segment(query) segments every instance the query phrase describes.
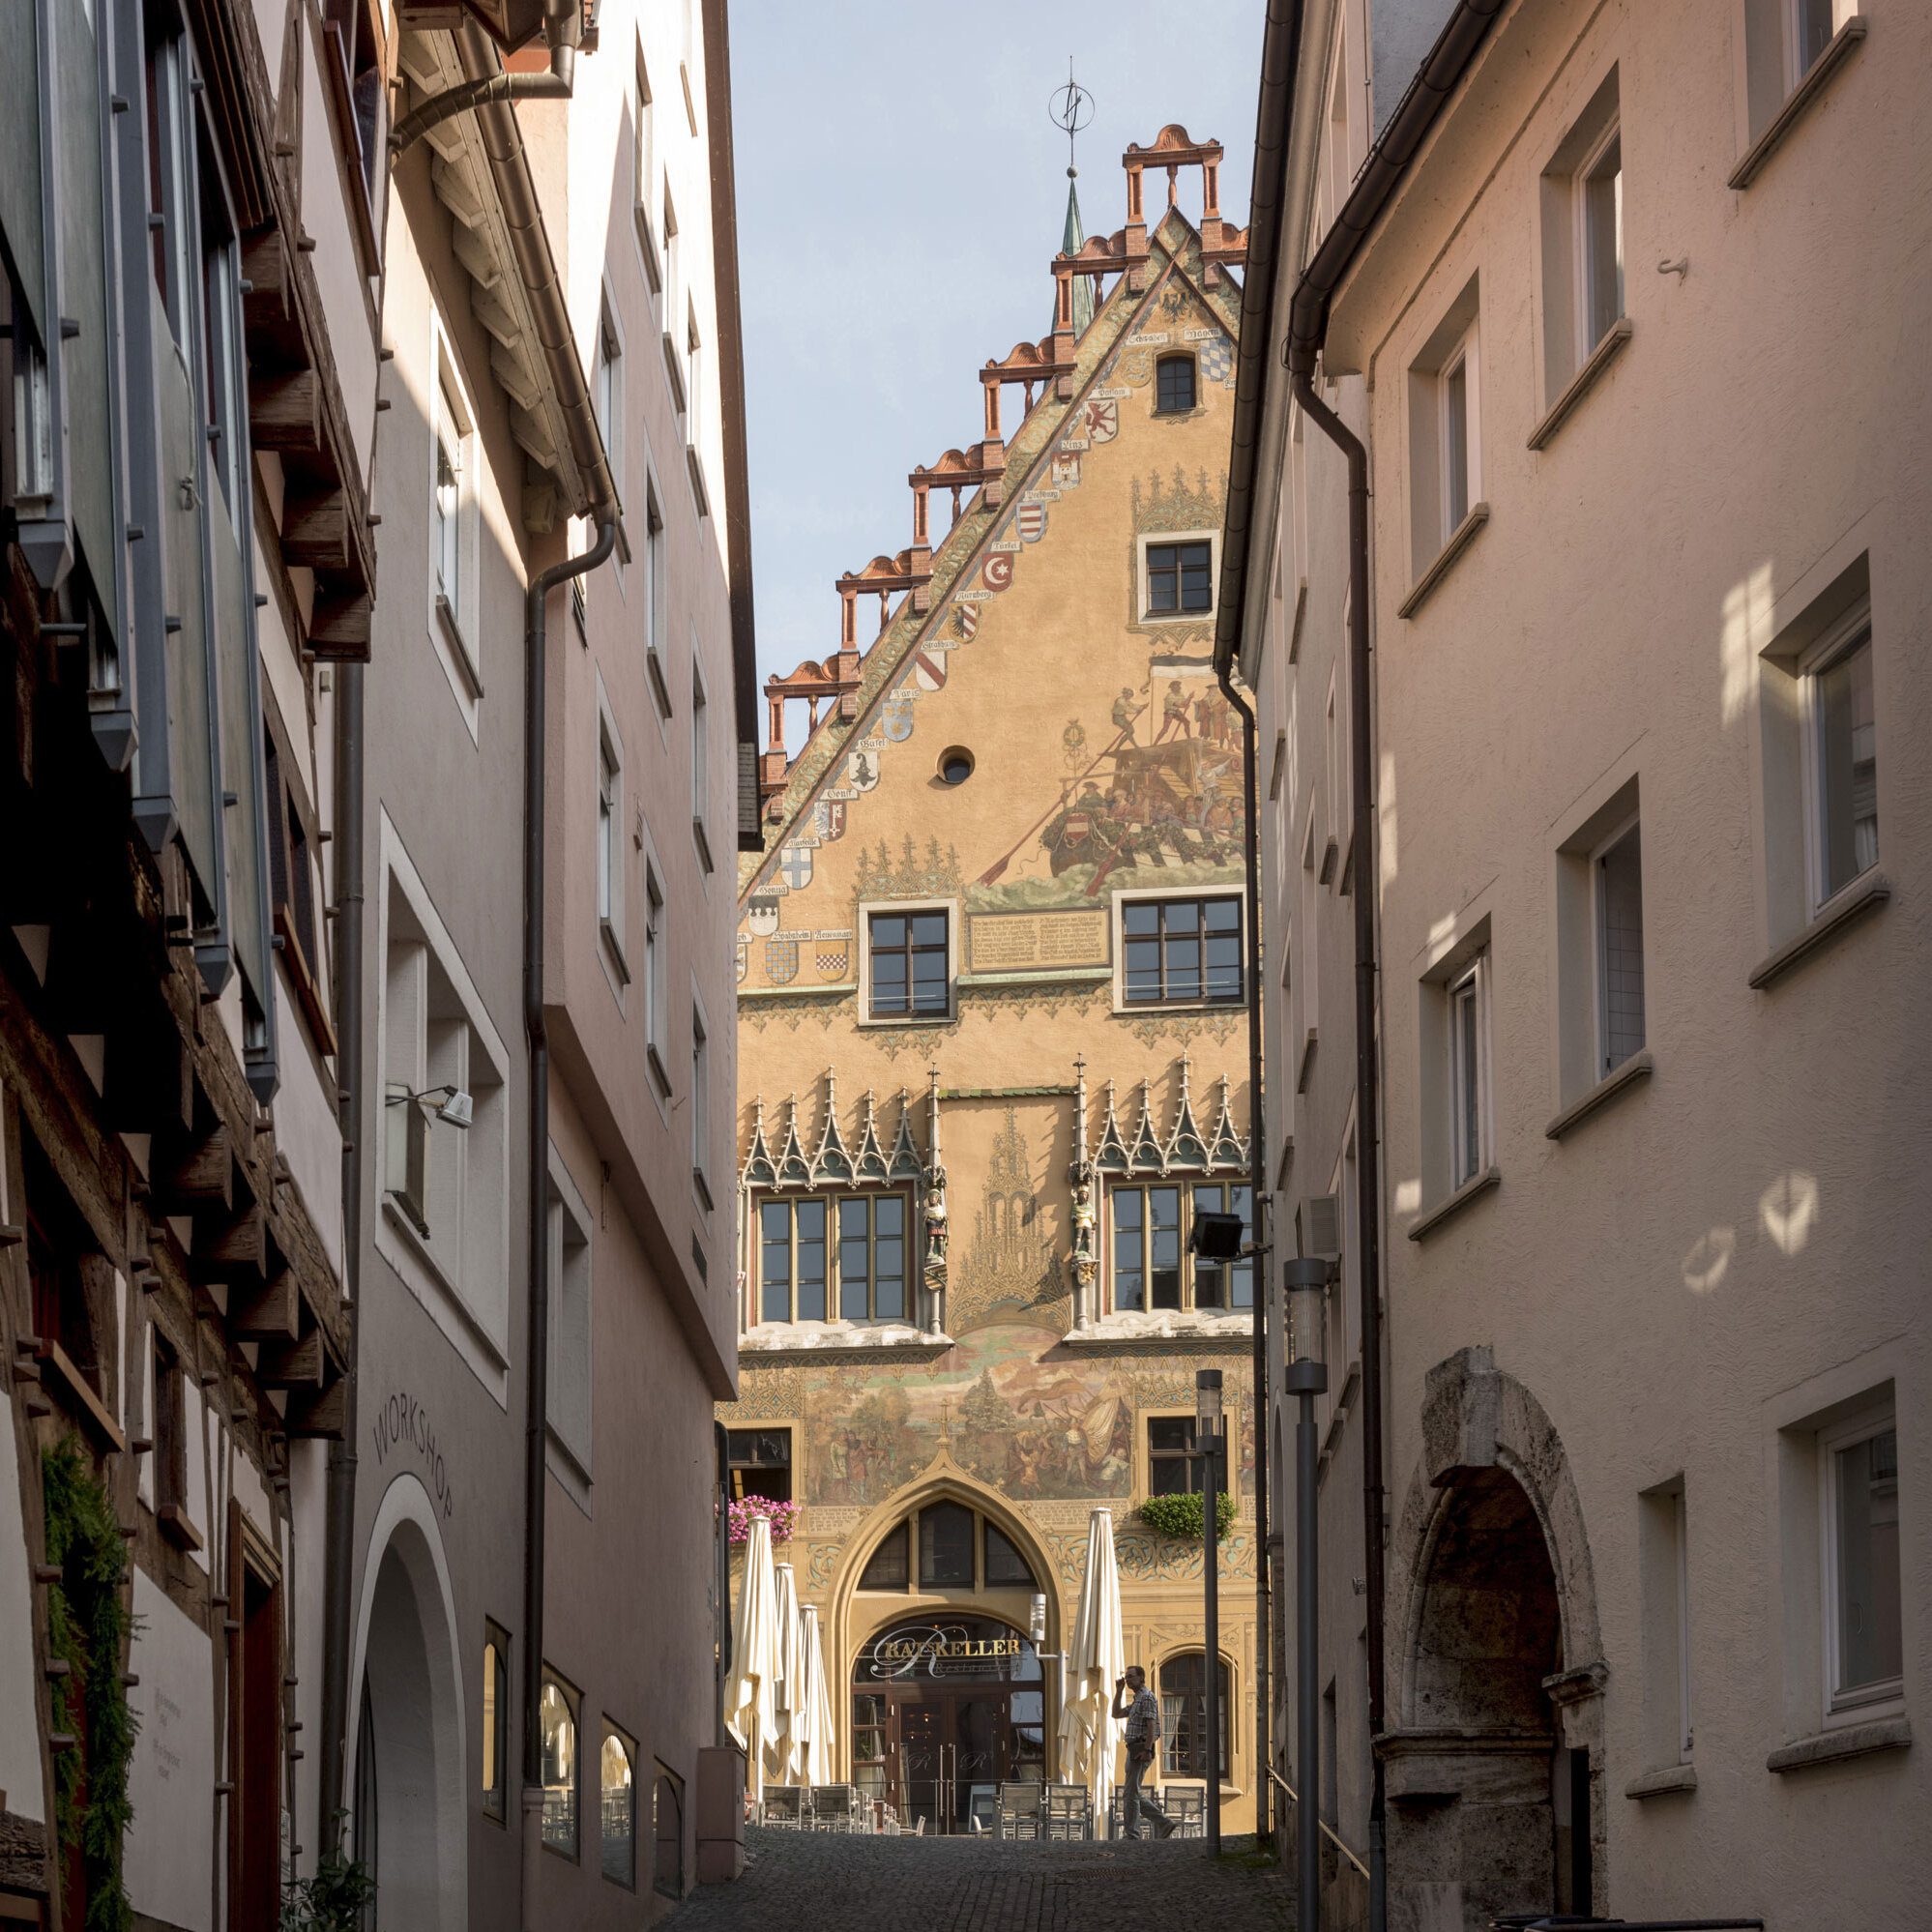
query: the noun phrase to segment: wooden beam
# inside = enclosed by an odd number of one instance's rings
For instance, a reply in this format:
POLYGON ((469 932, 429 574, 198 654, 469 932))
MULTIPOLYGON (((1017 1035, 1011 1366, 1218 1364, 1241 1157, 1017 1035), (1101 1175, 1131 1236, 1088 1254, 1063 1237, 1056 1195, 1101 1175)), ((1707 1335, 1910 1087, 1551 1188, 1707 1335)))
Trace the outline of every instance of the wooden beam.
POLYGON ((220 1202, 224 1208, 232 1204, 232 1155, 226 1126, 218 1123, 204 1137, 190 1142, 165 1162, 158 1165, 154 1174, 153 1194, 161 1214, 179 1213, 194 1204, 220 1202))
POLYGON ((326 1362, 322 1333, 318 1328, 297 1341, 263 1346, 256 1371, 256 1379, 264 1388, 304 1389, 321 1390, 324 1381, 326 1362))
POLYGON ((351 557, 348 497, 340 487, 325 485, 309 494, 296 495, 292 491, 285 500, 281 535, 283 557, 289 565, 340 572, 348 571, 351 557))
POLYGON ((230 1216, 198 1215, 193 1248, 188 1260, 190 1278, 203 1282, 229 1282, 260 1277, 267 1273, 267 1219, 259 1203, 249 1202, 230 1216))
POLYGON ((289 1437, 341 1439, 346 1423, 347 1383, 339 1378, 318 1393, 291 1395, 286 1420, 289 1437))
POLYGON ((331 592, 318 585, 307 641, 308 647, 318 659, 330 661, 369 661, 372 621, 372 598, 366 591, 331 592))
POLYGON ((315 454, 321 451, 319 382, 312 368, 284 371, 250 371, 249 399, 250 442, 253 448, 315 454))
POLYGON ((232 1334, 239 1339, 294 1341, 300 1330, 301 1299, 295 1270, 284 1268, 253 1293, 243 1297, 231 1297, 228 1326, 232 1334))
POLYGON ((271 226, 244 240, 242 275, 252 285, 244 299, 245 322, 252 328, 280 322, 288 318, 291 297, 292 275, 289 254, 278 227, 271 226))

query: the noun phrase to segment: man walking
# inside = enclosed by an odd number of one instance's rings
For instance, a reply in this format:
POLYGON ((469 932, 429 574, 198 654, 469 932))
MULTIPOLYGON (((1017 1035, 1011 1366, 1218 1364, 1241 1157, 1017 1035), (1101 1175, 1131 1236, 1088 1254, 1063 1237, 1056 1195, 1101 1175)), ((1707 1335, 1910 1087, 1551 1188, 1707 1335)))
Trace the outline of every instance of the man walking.
POLYGON ((1124 1677, 1116 1681, 1112 1712, 1114 1719, 1126 1718, 1127 1775, 1123 1811, 1123 1835, 1137 1840, 1142 1836, 1140 1826, 1142 1813, 1152 1820, 1160 1838, 1171 1836, 1177 1825, 1141 1790, 1142 1780, 1155 1765, 1162 1735, 1161 1719, 1156 1696, 1147 1686, 1144 1670, 1137 1664, 1128 1666, 1124 1677))

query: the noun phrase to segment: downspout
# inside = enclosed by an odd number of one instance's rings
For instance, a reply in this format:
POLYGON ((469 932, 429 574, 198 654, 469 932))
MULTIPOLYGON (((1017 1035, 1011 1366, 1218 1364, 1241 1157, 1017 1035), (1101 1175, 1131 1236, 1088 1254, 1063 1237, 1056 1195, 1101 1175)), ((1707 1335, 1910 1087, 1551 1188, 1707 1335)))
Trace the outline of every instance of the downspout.
POLYGON ((1267 1283, 1273 1239, 1262 1240, 1261 1204, 1265 1196, 1268 1167, 1263 1098, 1263 1044, 1261 1000, 1265 951, 1260 920, 1258 834, 1258 725, 1253 708, 1235 690, 1229 665, 1217 668, 1220 690, 1243 719, 1244 745, 1243 775, 1245 820, 1244 860, 1247 931, 1247 1016, 1249 1078, 1250 1188, 1254 1257, 1251 1269, 1253 1422, 1257 1435, 1254 1485, 1257 1550, 1257 1622, 1263 1637, 1256 1650, 1256 1729, 1257 1832, 1265 1843, 1273 1837, 1273 1790, 1268 1774, 1272 1763, 1269 1647, 1272 1625, 1272 1580, 1269 1554, 1267 1283))
POLYGON ((357 1143, 360 1086, 363 1075, 365 762, 365 665, 352 662, 338 666, 335 837, 337 929, 336 972, 338 1109, 342 1145, 343 1290, 346 1302, 343 1432, 328 1449, 325 1499, 321 1753, 316 1843, 318 1859, 339 1853, 337 1814, 347 1800, 346 1742, 354 1601, 359 1361, 362 1156, 357 1143))
POLYGON ((564 8, 547 10, 542 27, 549 49, 550 71, 539 73, 510 73, 500 70, 479 73, 425 101, 393 129, 389 140, 392 164, 428 131, 460 113, 486 105, 530 100, 570 100, 572 96, 575 58, 582 29, 581 9, 568 0, 564 8))
POLYGON ((525 1482, 525 1525, 521 1925, 532 1932, 537 1924, 543 1793, 541 1709, 544 1598, 547 1407, 548 1252, 547 1225, 548 1049, 544 1016, 543 926, 545 862, 546 598, 552 588, 601 564, 615 546, 616 516, 606 510, 593 548, 542 571, 532 580, 526 598, 525 637, 526 656, 524 832, 523 1005, 529 1055, 529 1121, 526 1169, 528 1302, 525 1482))
POLYGON ((1353 859, 1356 942, 1356 1044, 1358 1091, 1358 1215, 1361 1265, 1365 1623, 1372 1780, 1369 1826, 1370 1932, 1385 1932, 1387 1921, 1386 1767, 1375 1742, 1387 1733, 1385 1506, 1380 1236, 1382 1227, 1376 920, 1379 882, 1370 764, 1375 746, 1370 714, 1368 464, 1366 449, 1315 393, 1313 377, 1335 290, 1464 74, 1505 0, 1460 0, 1371 150, 1345 203, 1297 284, 1281 353, 1299 403, 1348 462, 1353 859))

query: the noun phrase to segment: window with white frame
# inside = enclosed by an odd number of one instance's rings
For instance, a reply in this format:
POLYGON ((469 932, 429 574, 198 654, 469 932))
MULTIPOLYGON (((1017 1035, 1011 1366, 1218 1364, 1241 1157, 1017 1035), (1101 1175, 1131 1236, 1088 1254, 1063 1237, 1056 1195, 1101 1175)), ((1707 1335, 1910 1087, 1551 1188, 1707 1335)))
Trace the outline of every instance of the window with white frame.
POLYGON ((665 930, 665 911, 663 888, 654 860, 647 855, 644 866, 645 912, 643 989, 645 1005, 644 1028, 647 1056, 653 1077, 661 1096, 668 1097, 671 1090, 664 1036, 668 942, 665 930))
POLYGON ((1113 1181, 1107 1188, 1111 1307, 1119 1312, 1193 1309, 1225 1312, 1252 1307, 1252 1261, 1222 1262, 1200 1259, 1190 1251, 1196 1215, 1203 1214, 1236 1214, 1242 1218, 1244 1246, 1252 1240, 1251 1189, 1244 1184, 1216 1181, 1113 1181))
POLYGON ((400 851, 391 849, 384 893, 380 1030, 382 1220, 378 1243, 412 1290, 437 1309, 452 1299, 457 1309, 443 1326, 474 1357, 480 1331, 489 1347, 474 1363, 486 1376, 499 1375, 507 1359, 506 1158, 505 1050, 454 949, 400 851))
POLYGON ((586 1479, 592 1470, 592 1256, 590 1217, 576 1189, 553 1172, 548 1192, 546 1230, 550 1282, 547 1420, 551 1436, 562 1446, 586 1479))
POLYGON ((1185 1005, 1212 1002, 1239 1003, 1244 996, 1243 899, 1237 894, 1184 898, 1121 896, 1121 999, 1123 1006, 1185 1005))
POLYGON ((1447 985, 1448 1026, 1448 1081, 1451 1191, 1478 1177, 1490 1163, 1488 1068, 1489 1005, 1489 966, 1486 950, 1477 952, 1447 985))
POLYGON ((1890 1404, 1819 1434, 1818 1447, 1824 1508, 1828 1707, 1832 1714, 1896 1699, 1902 1689, 1903 1669, 1897 1428, 1890 1404))
POLYGON ((1804 741, 1811 903, 1819 907, 1877 864, 1879 857, 1876 738, 1871 624, 1868 600, 1856 607, 1806 654, 1800 666, 1800 689, 1804 741))
POLYGON ((1155 536, 1141 540, 1142 584, 1141 613, 1143 621, 1161 622, 1211 616, 1215 606, 1215 561, 1216 539, 1209 533, 1155 536))
POLYGON ((691 670, 691 817, 693 836, 701 863, 707 874, 715 868, 707 827, 710 790, 710 722, 707 694, 700 662, 694 653, 691 670))
POLYGON ((1827 52, 1841 30, 1859 15, 1858 0, 1743 0, 1749 136, 1754 142, 1775 117, 1784 102, 1827 52))
POLYGON ((866 1014, 872 1020, 938 1019, 950 1016, 951 1005, 951 920, 948 907, 886 908, 868 912, 865 924, 866 1014))
POLYGON ((673 709, 665 662, 668 611, 668 578, 666 572, 664 527, 655 476, 646 479, 644 564, 647 577, 644 589, 645 664, 653 701, 660 722, 669 718, 673 709))
POLYGON ((909 1206, 905 1193, 864 1191, 831 1197, 763 1198, 756 1205, 759 1248, 757 1322, 820 1321, 902 1321, 908 1318, 909 1206))
POLYGON ((1479 499, 1481 471, 1481 396, 1478 287, 1473 279, 1419 354, 1409 372, 1411 467, 1412 577, 1420 579, 1467 521, 1479 499))
POLYGON ((1596 1074, 1605 1077, 1645 1047, 1645 999, 1641 825, 1634 818, 1619 826, 1591 856, 1596 998, 1596 1074))
POLYGON ((691 1156, 694 1185, 708 1212, 712 1199, 707 1178, 710 1161, 711 1114, 709 1039, 702 1010, 694 1003, 692 1008, 691 1096, 691 1156))
MULTIPOLYGON (((1625 299, 1619 73, 1613 66, 1555 151, 1541 175, 1539 190, 1542 241, 1543 407, 1552 409, 1575 376, 1625 317, 1625 299)), ((1544 431, 1532 444, 1540 447, 1544 431)))
POLYGON ((624 483, 624 386, 622 338, 607 300, 600 305, 594 374, 594 406, 597 423, 612 474, 622 494, 624 483))
POLYGON ((475 424, 439 336, 437 379, 432 393, 431 455, 431 579, 435 607, 473 679, 480 675, 480 627, 476 611, 479 522, 475 424))

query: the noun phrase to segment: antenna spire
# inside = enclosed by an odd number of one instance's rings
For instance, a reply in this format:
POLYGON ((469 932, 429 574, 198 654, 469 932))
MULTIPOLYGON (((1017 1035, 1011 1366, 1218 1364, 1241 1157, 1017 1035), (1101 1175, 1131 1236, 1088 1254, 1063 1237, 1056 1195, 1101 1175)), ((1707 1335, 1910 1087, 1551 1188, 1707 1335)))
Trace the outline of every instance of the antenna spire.
POLYGON ((1049 102, 1049 117, 1066 132, 1068 139, 1068 163, 1067 171, 1069 180, 1078 174, 1074 162, 1074 146, 1077 133, 1092 122, 1094 107, 1093 97, 1073 79, 1072 57, 1068 56, 1068 81, 1065 87, 1055 91, 1049 102))

